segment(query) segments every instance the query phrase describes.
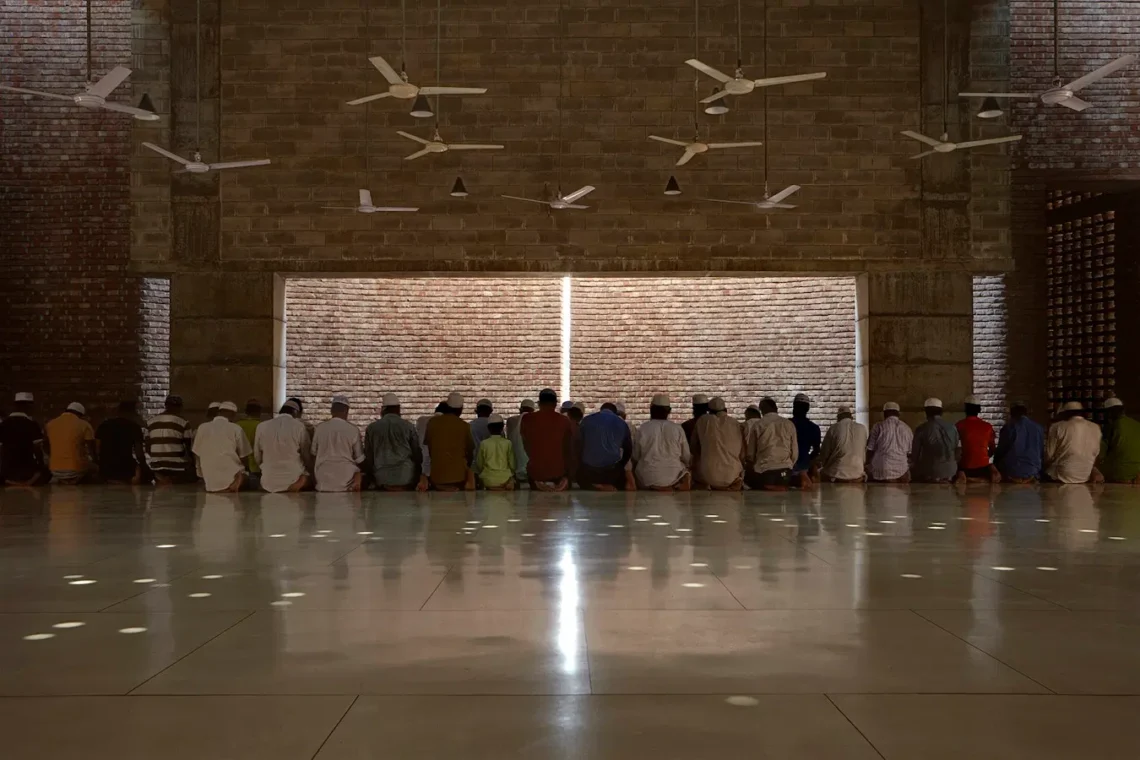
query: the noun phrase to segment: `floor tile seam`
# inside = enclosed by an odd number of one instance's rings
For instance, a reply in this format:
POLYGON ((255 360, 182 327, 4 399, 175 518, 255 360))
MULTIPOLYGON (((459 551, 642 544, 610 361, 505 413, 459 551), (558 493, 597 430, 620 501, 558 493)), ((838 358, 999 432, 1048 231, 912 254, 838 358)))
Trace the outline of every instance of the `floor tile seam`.
POLYGON ((450 564, 442 574, 441 574, 438 582, 424 601, 416 611, 422 612, 426 611, 431 613, 431 610, 425 610, 425 607, 429 604, 431 600, 443 585, 447 577, 456 565, 450 564))
POLYGON ((334 735, 359 699, 360 695, 356 695, 351 701, 336 723, 332 727, 326 736, 310 758, 310 760, 314 760, 318 757, 329 740, 334 735))
POLYGON ((172 662, 127 691, 127 695, 133 694, 147 683, 156 678, 185 659, 256 614, 256 612, 251 612, 241 617, 233 623, 209 638, 197 646, 192 648, 183 655, 172 662))
POLYGON ((1072 609, 1058 602, 1046 598, 1027 590, 1021 588, 1008 581, 986 575, 976 570, 971 566, 961 566, 973 575, 989 580, 1016 591, 1044 602, 1058 608, 1058 610, 1044 610, 1047 611, 1073 611, 1072 609))
MULTIPOLYGON (((97 610, 95 614, 106 612, 114 612, 113 608, 133 600, 153 591, 154 587, 148 584, 132 595, 97 610)), ((198 564, 193 568, 172 577, 168 580, 170 585, 187 577, 193 573, 201 569, 202 565, 198 564)))
POLYGON ((886 760, 886 756, 883 753, 870 739, 849 715, 846 714, 842 709, 831 697, 830 693, 824 693, 823 696, 836 712, 846 720, 851 727, 857 732, 871 749, 882 759, 886 760))
MULTIPOLYGON (((929 624, 942 631, 965 644, 969 647, 1018 674, 1035 684, 1046 690, 1050 694, 1058 694, 1054 690, 1037 680, 1033 678, 1016 667, 993 654, 989 653, 922 614, 920 611, 911 609, 912 613, 929 624)), ((1055 612, 1050 610, 1042 610, 1045 612, 1055 612)))

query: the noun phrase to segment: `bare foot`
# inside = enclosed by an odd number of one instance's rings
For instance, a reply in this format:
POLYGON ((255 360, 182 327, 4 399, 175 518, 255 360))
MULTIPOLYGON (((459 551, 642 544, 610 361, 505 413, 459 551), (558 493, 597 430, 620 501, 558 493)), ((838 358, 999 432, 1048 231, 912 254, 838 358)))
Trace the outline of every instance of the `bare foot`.
POLYGON ((605 483, 595 484, 593 486, 594 490, 605 492, 616 492, 617 488, 611 484, 605 483))

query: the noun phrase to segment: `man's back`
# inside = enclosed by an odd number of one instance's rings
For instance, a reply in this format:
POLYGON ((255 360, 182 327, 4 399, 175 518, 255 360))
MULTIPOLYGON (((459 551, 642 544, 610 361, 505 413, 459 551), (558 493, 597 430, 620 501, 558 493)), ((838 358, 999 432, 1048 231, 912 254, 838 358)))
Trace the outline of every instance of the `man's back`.
POLYGON ((994 460, 1003 477, 1022 480, 1039 477, 1042 473, 1045 438, 1045 432, 1043 427, 1025 415, 1008 421, 1001 430, 998 447, 994 460))
POLYGON ((1047 459, 1046 471, 1050 478, 1063 483, 1085 483, 1089 480, 1100 449, 1101 431, 1097 425, 1079 416, 1075 416, 1069 419, 1055 423, 1049 429, 1046 445, 1047 459))
POLYGON ((54 471, 83 471, 89 466, 86 443, 94 440, 94 432, 89 423, 75 414, 66 412, 45 424, 45 432, 50 448, 50 469, 54 471))
POLYGON ((149 466, 156 471, 185 470, 190 461, 188 449, 193 433, 187 420, 176 414, 165 412, 150 420, 147 426, 146 441, 146 450, 149 466))
POLYGON ((888 416, 876 424, 872 430, 867 443, 868 450, 871 452, 870 477, 876 480, 893 480, 901 477, 909 471, 909 456, 913 446, 914 434, 906 423, 896 416, 888 416))
POLYGON ((774 412, 769 412, 746 427, 748 456, 755 472, 760 473, 776 470, 792 469, 798 457, 799 451, 796 429, 792 421, 774 412))
POLYGON ((702 417, 697 420, 692 437, 699 445, 698 472, 698 480, 718 488, 732 484, 742 476, 743 470, 742 459, 744 435, 743 425, 737 420, 726 413, 714 413, 702 417))
POLYGON ((912 450, 912 474, 916 480, 950 480, 954 478, 958 470, 957 452, 960 442, 957 427, 937 416, 927 420, 915 429, 912 450))
POLYGON ((579 426, 581 441, 583 463, 590 467, 599 468, 609 467, 620 462, 623 456, 623 448, 629 436, 629 428, 623 420, 610 410, 606 409, 585 417, 579 426))
POLYGON ((0 470, 5 478, 17 481, 25 481, 34 476, 39 469, 36 445, 43 440, 44 435, 41 427, 35 420, 21 413, 15 413, 0 422, 0 455, 2 459, 0 470))
POLYGON ((520 428, 528 458, 528 476, 536 481, 556 481, 568 476, 567 461, 571 446, 572 424, 569 418, 552 409, 541 409, 524 416, 520 424, 520 428))
POLYGON ((286 413, 282 413, 259 425, 255 432, 254 455, 261 460, 261 487, 268 492, 281 492, 291 487, 305 471, 305 459, 311 445, 308 431, 302 422, 286 413))
POLYGON ((990 451, 996 444, 994 426, 977 416, 967 416, 956 424, 960 440, 962 452, 960 465, 963 470, 984 468, 990 464, 990 451))
POLYGON ((864 474, 865 458, 869 436, 867 428, 850 417, 846 417, 832 424, 821 446, 820 462, 821 474, 825 477, 844 481, 858 479, 864 474))
POLYGON ((368 466, 379 485, 407 485, 414 476, 416 464, 422 456, 419 438, 415 426, 398 415, 389 413, 369 425, 365 431, 365 449, 371 457, 368 466))
MULTIPOLYGON (((258 418, 248 417, 243 417, 235 422, 245 434, 248 442, 252 448, 255 441, 256 434, 256 430, 262 421, 258 418)), ((252 473, 257 473, 260 471, 257 463, 252 455, 246 461, 247 466, 252 473)))
POLYGON ((1109 481, 1130 482, 1140 476, 1140 423, 1128 416, 1122 416, 1105 427, 1105 438, 1104 475, 1109 481))
POLYGON ((797 458, 793 468, 797 470, 806 470, 810 468, 812 460, 819 454, 822 438, 820 426, 804 416, 794 416, 791 420, 795 428, 797 440, 797 458))
POLYGON ((468 465, 474 452, 474 446, 469 423, 452 414, 442 414, 431 418, 427 425, 426 432, 426 441, 431 457, 431 479, 434 483, 448 485, 463 483, 467 476, 468 465))
POLYGON ((634 452, 635 472, 639 481, 649 487, 665 487, 673 485, 684 473, 691 460, 690 449, 682 426, 665 419, 652 419, 640 425, 634 452))
POLYGON ((135 461, 135 450, 143 441, 142 428, 138 423, 125 417, 112 417, 102 422, 96 430, 96 438, 99 444, 99 467, 101 475, 110 480, 128 480, 134 477, 136 467, 140 464, 135 461))

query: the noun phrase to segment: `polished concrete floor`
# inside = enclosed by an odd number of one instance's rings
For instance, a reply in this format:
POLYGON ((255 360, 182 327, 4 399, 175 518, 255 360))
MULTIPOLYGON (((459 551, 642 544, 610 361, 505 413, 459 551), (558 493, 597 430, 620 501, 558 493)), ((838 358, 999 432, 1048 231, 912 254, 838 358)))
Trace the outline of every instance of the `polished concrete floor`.
POLYGON ((1140 516, 1139 488, 836 486, 805 494, 392 494, 212 495, 184 489, 66 488, 0 491, 0 758, 59 760, 457 758, 728 760, 759 758, 1025 759, 1140 757, 1140 516))

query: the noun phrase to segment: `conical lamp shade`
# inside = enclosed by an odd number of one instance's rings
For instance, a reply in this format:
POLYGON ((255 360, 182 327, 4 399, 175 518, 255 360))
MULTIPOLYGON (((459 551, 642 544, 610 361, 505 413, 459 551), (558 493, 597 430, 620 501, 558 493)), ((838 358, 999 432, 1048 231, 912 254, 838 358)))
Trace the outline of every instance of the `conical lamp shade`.
POLYGON ((1000 118, 1003 114, 1003 110, 998 100, 993 97, 986 97, 977 115, 980 119, 993 119, 1000 118))
POLYGON ((148 93, 144 93, 137 107, 144 110, 154 113, 156 109, 148 93))
POLYGON ((413 117, 420 118, 431 118, 434 114, 426 98, 422 95, 418 95, 415 99, 410 113, 413 117))
POLYGON ((466 197, 469 195, 468 191, 461 177, 457 177, 451 190, 450 195, 453 197, 461 198, 466 197))
MULTIPOLYGON (((705 107, 704 112, 710 115, 724 115, 730 111, 723 98, 712 102, 705 107)), ((717 92, 714 88, 713 95, 717 92)))
POLYGON ((670 176, 663 194, 670 196, 680 195, 682 192, 678 182, 674 176, 670 176))

